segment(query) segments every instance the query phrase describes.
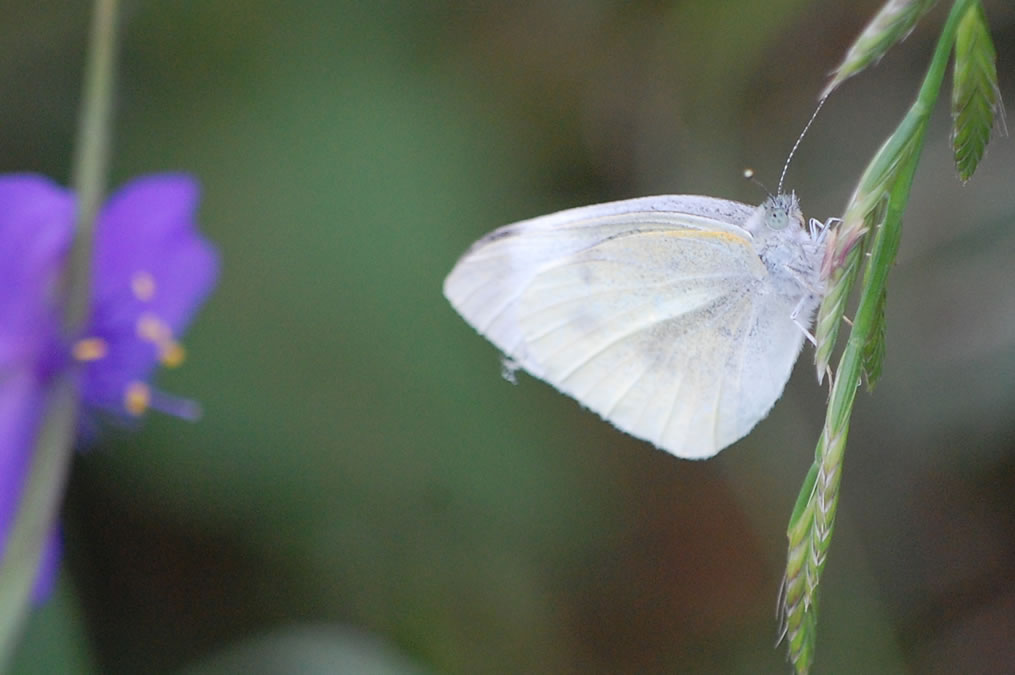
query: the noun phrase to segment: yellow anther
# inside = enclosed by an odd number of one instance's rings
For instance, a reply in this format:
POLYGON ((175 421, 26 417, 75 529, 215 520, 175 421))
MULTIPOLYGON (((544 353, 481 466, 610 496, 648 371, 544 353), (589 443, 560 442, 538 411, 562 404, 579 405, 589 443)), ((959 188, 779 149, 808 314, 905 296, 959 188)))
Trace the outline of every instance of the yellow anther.
POLYGON ((108 352, 108 344, 104 339, 96 337, 80 339, 72 345, 72 355, 75 360, 82 362, 89 362, 99 360, 105 357, 108 352))
POLYGON ((145 412, 150 405, 151 397, 151 389, 144 383, 139 381, 135 381, 128 384, 124 394, 124 406, 127 412, 134 416, 139 416, 145 412))
POLYGON ((138 300, 145 301, 149 301, 154 297, 156 289, 156 285, 154 277, 149 273, 145 271, 141 271, 134 274, 131 280, 131 288, 134 295, 138 300))
POLYGON ((164 321, 154 314, 149 312, 145 312, 139 316, 136 326, 136 330, 138 337, 152 342, 158 344, 171 340, 171 331, 168 325, 164 321))
POLYGON ((172 332, 170 326, 155 314, 150 312, 145 312, 139 316, 136 326, 136 333, 141 339, 151 342, 158 348, 159 360, 164 366, 172 368, 181 365, 185 359, 185 348, 172 338, 172 332))
POLYGON ((161 345, 159 358, 161 363, 168 368, 174 368, 179 366, 184 362, 186 355, 185 349, 180 343, 170 340, 162 345, 161 345))

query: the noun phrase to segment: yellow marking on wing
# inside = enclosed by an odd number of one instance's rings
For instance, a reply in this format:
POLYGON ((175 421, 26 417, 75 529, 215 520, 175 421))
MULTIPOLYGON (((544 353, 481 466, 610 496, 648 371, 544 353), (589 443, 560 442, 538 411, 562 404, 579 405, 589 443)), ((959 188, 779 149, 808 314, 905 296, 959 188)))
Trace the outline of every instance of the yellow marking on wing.
POLYGON ((724 240, 733 243, 744 246, 750 246, 752 243, 750 239, 729 232, 719 231, 683 230, 685 231, 666 231, 658 233, 665 236, 688 238, 712 238, 724 240))

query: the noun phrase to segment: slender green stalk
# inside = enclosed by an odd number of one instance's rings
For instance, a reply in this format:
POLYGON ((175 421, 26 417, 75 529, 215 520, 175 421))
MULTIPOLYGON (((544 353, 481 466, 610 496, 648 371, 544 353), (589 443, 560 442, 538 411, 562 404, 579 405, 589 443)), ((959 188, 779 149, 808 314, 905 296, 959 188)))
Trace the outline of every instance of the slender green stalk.
MULTIPOLYGON (((5 670, 17 645, 44 547, 56 520, 72 458, 77 414, 76 373, 68 372, 57 377, 46 393, 45 409, 15 518, 5 544, 3 558, 0 562, 0 670, 5 670)), ((67 274, 66 328, 71 333, 80 329, 88 315, 94 223, 103 194, 110 151, 112 98, 115 68, 117 0, 97 0, 94 6, 72 178, 72 184, 77 200, 75 237, 67 274)))
POLYGON ((929 115, 939 95, 959 22, 976 0, 956 0, 943 29, 916 101, 864 172, 829 251, 829 292, 818 313, 818 373, 823 373, 847 296, 865 252, 870 254, 863 273, 859 303, 850 333, 835 373, 824 426, 815 451, 815 459, 797 501, 787 532, 789 543, 781 613, 791 661, 798 673, 809 673, 814 658, 820 583, 833 533, 851 411, 862 373, 866 372, 872 385, 879 371, 883 349, 886 276, 893 265, 901 234, 901 221, 924 142, 929 115))
POLYGON ((95 0, 94 11, 83 88, 84 93, 79 118, 71 176, 71 185, 76 196, 76 231, 69 269, 66 323, 70 331, 77 330, 86 319, 91 295, 91 268, 94 223, 108 180, 108 166, 112 143, 112 108, 116 73, 115 64, 118 47, 117 28, 118 0, 95 0))
POLYGON ((63 377, 54 383, 47 398, 45 422, 40 430, 16 517, 5 544, 3 560, 0 564, 0 672, 6 670, 16 648, 29 603, 31 591, 36 578, 43 547, 52 529, 61 502, 64 484, 70 463, 76 413, 76 389, 71 377, 63 377))

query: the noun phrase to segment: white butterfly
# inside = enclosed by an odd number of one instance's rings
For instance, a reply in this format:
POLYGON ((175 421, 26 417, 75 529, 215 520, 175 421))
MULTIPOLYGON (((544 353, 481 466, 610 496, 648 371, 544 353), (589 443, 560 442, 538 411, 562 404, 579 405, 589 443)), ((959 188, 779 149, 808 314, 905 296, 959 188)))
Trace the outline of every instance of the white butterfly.
POLYGON ((444 283, 444 293, 456 310, 518 366, 571 396, 623 430, 683 458, 708 458, 747 434, 769 411, 784 389, 824 289, 821 270, 827 227, 812 219, 806 229, 796 196, 779 194, 757 207, 705 196, 655 196, 575 208, 502 227, 481 238, 460 259, 444 283))

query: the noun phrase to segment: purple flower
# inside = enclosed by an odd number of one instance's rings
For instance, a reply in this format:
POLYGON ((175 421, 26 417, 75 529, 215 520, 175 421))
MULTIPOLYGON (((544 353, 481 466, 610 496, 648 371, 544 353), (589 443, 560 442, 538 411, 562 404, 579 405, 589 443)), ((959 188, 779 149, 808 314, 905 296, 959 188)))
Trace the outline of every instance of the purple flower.
MULTIPOLYGON (((148 382, 157 365, 176 366, 185 354, 177 339, 216 282, 218 264, 215 250, 198 234, 193 220, 199 194, 197 183, 185 174, 164 174, 135 179, 113 194, 97 217, 92 272, 92 298, 88 319, 79 335, 64 334, 60 288, 73 236, 74 198, 70 192, 42 176, 25 174, 0 175, 0 557, 16 512, 40 424, 45 390, 55 376, 79 365, 77 383, 85 419, 106 413, 122 419, 140 415, 150 406, 185 417, 194 414, 194 405, 153 391, 148 382)), ((43 594, 52 582, 59 556, 55 527, 37 579, 36 598, 43 594)))

